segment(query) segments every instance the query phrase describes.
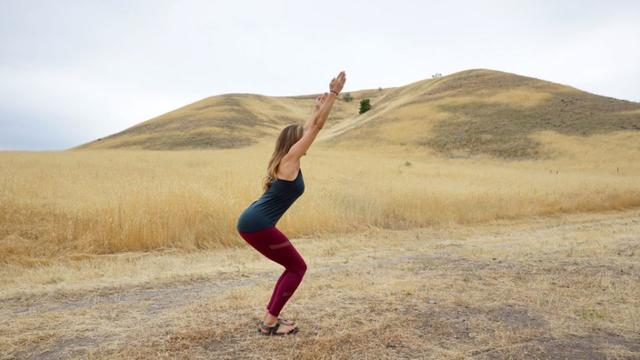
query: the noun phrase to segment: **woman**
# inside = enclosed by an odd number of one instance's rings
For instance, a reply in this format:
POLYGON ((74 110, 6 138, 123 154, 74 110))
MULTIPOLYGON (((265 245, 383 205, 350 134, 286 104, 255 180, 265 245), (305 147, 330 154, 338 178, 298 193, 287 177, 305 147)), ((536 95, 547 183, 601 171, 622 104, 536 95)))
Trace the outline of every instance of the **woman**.
POLYGON ((304 156, 328 117, 336 97, 342 89, 346 80, 345 72, 341 71, 330 83, 330 92, 317 97, 315 110, 304 126, 297 124, 288 125, 281 132, 277 140, 274 152, 269 163, 267 174, 263 182, 263 195, 243 211, 237 222, 237 229, 240 235, 253 247, 269 259, 282 265, 285 269, 276 283, 270 300, 266 307, 266 312, 262 321, 258 322, 258 330, 265 335, 283 335, 296 333, 298 328, 295 322, 278 317, 282 308, 295 291, 302 280, 307 267, 304 260, 285 235, 275 227, 278 220, 304 191, 304 182, 299 159, 304 156))

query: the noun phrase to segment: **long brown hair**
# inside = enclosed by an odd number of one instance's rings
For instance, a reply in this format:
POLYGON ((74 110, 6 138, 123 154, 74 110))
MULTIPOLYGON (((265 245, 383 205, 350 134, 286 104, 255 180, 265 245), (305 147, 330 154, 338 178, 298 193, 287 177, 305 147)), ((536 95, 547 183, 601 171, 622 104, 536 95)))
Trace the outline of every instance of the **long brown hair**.
POLYGON ((275 181, 278 167, 281 160, 288 152, 293 144, 295 144, 304 135, 304 127, 299 124, 290 124, 282 130, 277 139, 274 151, 268 164, 267 171, 267 175, 263 178, 263 182, 262 186, 264 191, 267 191, 273 182, 275 181))

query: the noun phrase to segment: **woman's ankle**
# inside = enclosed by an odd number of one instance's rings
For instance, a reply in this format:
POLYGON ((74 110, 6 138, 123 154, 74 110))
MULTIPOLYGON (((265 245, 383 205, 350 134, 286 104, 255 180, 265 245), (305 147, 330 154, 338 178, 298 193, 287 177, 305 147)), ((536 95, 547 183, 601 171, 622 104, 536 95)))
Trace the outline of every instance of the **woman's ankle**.
POLYGON ((276 323, 277 321, 277 316, 274 316, 272 315, 268 312, 268 310, 263 319, 263 322, 268 325, 272 325, 276 323))

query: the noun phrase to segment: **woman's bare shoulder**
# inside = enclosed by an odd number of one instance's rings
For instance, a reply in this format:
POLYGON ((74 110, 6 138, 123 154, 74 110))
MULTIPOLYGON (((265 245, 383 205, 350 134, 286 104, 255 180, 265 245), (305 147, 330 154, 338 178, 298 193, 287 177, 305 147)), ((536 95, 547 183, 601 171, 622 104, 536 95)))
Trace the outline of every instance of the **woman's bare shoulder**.
POLYGON ((290 180, 295 180, 298 174, 298 170, 300 169, 300 159, 289 159, 285 156, 280 162, 277 171, 277 178, 292 181, 290 180))

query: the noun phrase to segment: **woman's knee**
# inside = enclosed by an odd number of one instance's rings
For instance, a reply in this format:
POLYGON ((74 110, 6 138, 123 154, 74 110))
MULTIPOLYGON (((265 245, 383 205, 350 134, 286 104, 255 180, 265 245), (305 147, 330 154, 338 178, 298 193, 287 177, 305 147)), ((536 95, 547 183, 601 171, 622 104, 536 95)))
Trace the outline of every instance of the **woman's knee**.
POLYGON ((297 273, 301 276, 303 276, 305 273, 307 269, 307 265, 305 261, 302 259, 298 260, 293 266, 289 267, 289 270, 297 273))

